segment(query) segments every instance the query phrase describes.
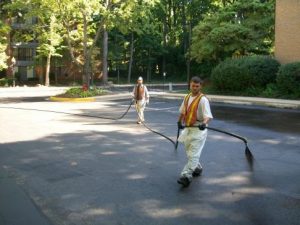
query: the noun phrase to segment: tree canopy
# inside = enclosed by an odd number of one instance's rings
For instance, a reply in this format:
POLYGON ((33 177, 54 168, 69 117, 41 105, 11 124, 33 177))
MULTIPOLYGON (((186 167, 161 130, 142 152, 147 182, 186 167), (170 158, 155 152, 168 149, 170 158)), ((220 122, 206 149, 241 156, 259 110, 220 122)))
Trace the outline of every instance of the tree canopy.
POLYGON ((226 4, 213 14, 207 14, 203 20, 198 23, 194 30, 193 43, 191 49, 193 57, 199 62, 206 59, 212 59, 217 60, 234 55, 265 54, 271 54, 274 40, 274 1, 244 0, 240 0, 230 4, 226 4))
MULTIPOLYGON (((141 75, 146 77, 148 81, 161 79, 164 72, 170 77, 183 81, 188 79, 190 73, 201 73, 205 71, 209 71, 214 63, 229 56, 272 53, 274 42, 274 0, 122 0, 11 0, 1 4, 1 8, 6 10, 5 16, 9 18, 21 18, 25 20, 33 17, 37 18, 36 23, 27 29, 31 31, 14 30, 14 36, 23 42, 34 41, 39 44, 38 55, 45 67, 49 69, 52 57, 62 57, 63 61, 68 60, 77 67, 78 72, 82 73, 84 82, 89 84, 93 79, 100 78, 105 82, 109 79, 117 78, 131 83, 133 77, 141 75), (95 77, 95 73, 100 75, 95 77)), ((0 32, 9 32, 2 16, 0 26, 0 32)), ((3 69, 5 67, 6 55, 0 54, 0 60, 3 69)), ((0 48, 5 48, 5 38, 0 38, 0 48)))

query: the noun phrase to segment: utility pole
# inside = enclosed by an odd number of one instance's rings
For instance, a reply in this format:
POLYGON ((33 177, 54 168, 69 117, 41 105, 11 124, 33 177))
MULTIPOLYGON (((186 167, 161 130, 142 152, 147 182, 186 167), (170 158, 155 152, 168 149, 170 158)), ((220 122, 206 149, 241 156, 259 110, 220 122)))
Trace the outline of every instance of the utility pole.
POLYGON ((13 83, 13 87, 15 87, 15 72, 16 58, 15 60, 14 55, 11 60, 11 67, 12 71, 13 83))
POLYGON ((165 85, 166 72, 163 72, 163 93, 164 91, 165 87, 164 89, 165 85))

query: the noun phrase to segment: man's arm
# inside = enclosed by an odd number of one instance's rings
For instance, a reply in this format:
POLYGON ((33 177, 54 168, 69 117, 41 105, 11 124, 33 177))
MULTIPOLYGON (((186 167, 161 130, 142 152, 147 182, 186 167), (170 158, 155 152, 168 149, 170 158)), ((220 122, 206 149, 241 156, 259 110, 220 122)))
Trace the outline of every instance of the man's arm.
POLYGON ((203 119, 202 124, 208 125, 208 124, 213 117, 211 113, 210 105, 208 100, 205 96, 204 99, 200 102, 202 107, 202 111, 203 119))
POLYGON ((179 130, 182 129, 184 129, 184 125, 183 127, 182 122, 184 115, 185 114, 180 114, 179 118, 178 119, 177 125, 179 130))
POLYGON ((203 119, 203 123, 207 125, 211 119, 212 118, 206 117, 203 119))
POLYGON ((150 98, 148 90, 146 86, 144 86, 145 88, 145 99, 147 103, 148 105, 149 103, 149 98, 150 98))
POLYGON ((136 97, 135 95, 136 91, 136 87, 135 85, 131 94, 132 97, 135 101, 136 97))
POLYGON ((184 116, 184 114, 180 114, 178 120, 178 122, 181 122, 181 124, 184 116))

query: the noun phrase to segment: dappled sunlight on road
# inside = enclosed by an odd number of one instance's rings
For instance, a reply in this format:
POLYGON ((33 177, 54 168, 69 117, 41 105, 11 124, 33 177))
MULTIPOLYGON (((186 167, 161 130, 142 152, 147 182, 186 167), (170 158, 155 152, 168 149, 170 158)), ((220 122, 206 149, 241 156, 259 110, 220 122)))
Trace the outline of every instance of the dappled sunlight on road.
MULTIPOLYGON (((201 157, 203 172, 202 176, 194 178, 189 188, 183 188, 176 183, 182 168, 186 162, 184 147, 180 144, 177 152, 167 140, 149 131, 143 126, 136 124, 136 113, 132 108, 123 120, 115 121, 64 114, 56 111, 61 111, 83 115, 96 115, 114 117, 119 115, 126 110, 126 104, 118 102, 107 103, 103 102, 73 104, 44 102, 40 104, 21 103, 15 106, 34 108, 39 110, 22 110, 2 108, 0 112, 0 122, 4 128, 1 133, 0 167, 16 179, 32 200, 47 216, 52 216, 57 224, 149 224, 153 225, 198 224, 212 225, 225 224, 275 224, 274 221, 279 221, 282 225, 282 215, 292 215, 292 222, 297 221, 299 182, 295 177, 299 176, 298 138, 296 134, 286 136, 269 130, 243 125, 239 125, 216 118, 210 126, 249 137, 249 147, 253 152, 255 160, 253 170, 250 170, 245 158, 245 147, 242 141, 217 132, 209 131, 208 139, 201 157)), ((171 112, 175 102, 154 102, 146 115, 146 121, 149 126, 173 139, 176 134, 176 117, 171 112)))
POLYGON ((202 219, 212 219, 216 218, 220 216, 220 212, 219 212, 210 205, 209 204, 205 204, 198 202, 202 205, 201 210, 199 210, 199 206, 200 205, 191 203, 189 204, 180 204, 180 206, 175 206, 166 204, 164 201, 153 199, 146 199, 136 203, 138 208, 140 209, 142 213, 147 215, 148 217, 156 219, 175 219, 181 217, 194 217, 199 218, 199 222, 202 219))
POLYGON ((136 203, 142 212, 148 216, 154 218, 174 218, 182 216, 186 214, 186 210, 180 207, 166 207, 162 206, 162 202, 158 200, 151 199, 147 199, 136 203))
POLYGON ((232 193, 237 193, 241 195, 261 195, 270 193, 274 192, 272 188, 264 187, 242 187, 240 188, 234 188, 232 191, 232 193))
POLYGON ((84 215, 92 216, 96 216, 111 215, 113 213, 110 209, 98 208, 91 208, 93 209, 89 209, 83 212, 84 215))
POLYGON ((271 139, 265 139, 261 140, 261 142, 268 144, 276 145, 281 143, 280 142, 279 140, 271 139))
POLYGON ((106 152, 102 152, 99 154, 106 155, 120 155, 125 154, 123 152, 115 151, 104 151, 106 152))
POLYGON ((216 134, 215 132, 211 131, 209 131, 209 138, 216 141, 224 141, 224 139, 227 143, 228 141, 232 142, 243 143, 242 141, 233 137, 229 137, 229 136, 225 134, 219 135, 221 134, 216 134))
MULTIPOLYGON (((112 122, 108 120, 104 120, 97 118, 80 117, 72 114, 80 114, 84 111, 85 114, 90 114, 89 111, 93 111, 92 115, 96 113, 95 110, 99 113, 109 109, 106 103, 88 103, 90 104, 82 103, 77 104, 44 102, 44 103, 28 107, 26 103, 14 104, 10 104, 11 107, 18 107, 16 108, 2 108, 0 112, 0 122, 4 127, 6 123, 9 123, 2 132, 1 137, 1 141, 4 143, 19 141, 25 141, 36 140, 56 134, 75 133, 81 133, 85 131, 92 131, 104 133, 116 131, 125 132, 134 135, 143 135, 149 132, 145 129, 136 129, 140 128, 135 125, 135 120, 131 121, 132 126, 123 125, 118 123, 118 121, 112 122), (30 130, 35 130, 35 136, 31 134, 30 130), (92 123, 85 123, 89 121, 92 123), (64 114, 66 113, 72 113, 70 114, 64 114)), ((87 137, 92 141, 96 140, 101 137, 98 135, 87 137)), ((115 112, 110 115, 112 117, 114 116, 115 112)))
POLYGON ((209 201, 211 202, 218 203, 225 203, 241 201, 244 199, 246 199, 251 197, 254 195, 258 195, 256 196, 268 194, 275 192, 270 188, 258 187, 241 187, 239 188, 234 188, 229 191, 216 194, 215 195, 210 197, 209 201))
POLYGON ((249 180, 248 175, 249 177, 250 172, 241 172, 239 173, 231 174, 227 176, 219 178, 208 178, 206 181, 207 184, 214 185, 230 186, 235 185, 245 185, 249 184, 249 180))
POLYGON ((147 178, 148 175, 147 174, 143 174, 135 173, 136 174, 131 174, 125 177, 128 179, 131 180, 143 179, 147 178))

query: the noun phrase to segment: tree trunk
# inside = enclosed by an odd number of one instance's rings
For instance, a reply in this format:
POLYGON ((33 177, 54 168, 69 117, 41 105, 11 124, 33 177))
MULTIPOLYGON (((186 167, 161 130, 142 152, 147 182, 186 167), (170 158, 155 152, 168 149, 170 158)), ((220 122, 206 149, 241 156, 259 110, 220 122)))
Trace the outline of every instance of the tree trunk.
POLYGON ((131 36, 131 41, 130 56, 129 66, 128 73, 128 80, 127 80, 129 84, 131 82, 131 78, 132 68, 133 59, 134 43, 134 35, 132 31, 131 36))
MULTIPOLYGON (((167 22, 165 18, 163 26, 163 47, 166 51, 167 39, 167 22)), ((166 56, 164 51, 163 54, 162 68, 162 72, 167 72, 165 71, 166 69, 166 56)))
POLYGON ((183 54, 186 54, 187 50, 187 25, 186 12, 185 5, 186 4, 182 3, 182 22, 183 38, 183 54))
POLYGON ((68 47, 72 61, 73 63, 74 61, 75 65, 79 67, 80 68, 82 68, 82 66, 76 58, 74 54, 74 51, 72 46, 70 34, 71 32, 69 26, 69 24, 65 23, 65 24, 67 31, 67 39, 66 37, 67 41, 68 47))
POLYGON ((46 67, 45 78, 45 86, 49 86, 50 85, 50 81, 49 77, 50 73, 50 69, 51 57, 51 53, 49 53, 47 57, 46 67))
MULTIPOLYGON (((103 26, 103 48, 102 65, 102 80, 103 84, 107 84, 108 78, 108 34, 107 27, 104 21, 103 26)), ((106 10, 109 10, 110 0, 105 0, 105 6, 106 10)))
POLYGON ((149 83, 151 80, 151 62, 150 47, 148 50, 148 56, 147 71, 147 82, 149 83))
POLYGON ((104 84, 106 84, 108 80, 108 60, 107 62, 108 58, 108 33, 105 25, 104 24, 103 33, 103 59, 102 66, 103 64, 102 73, 103 75, 102 80, 104 84))
POLYGON ((119 85, 120 81, 120 70, 118 65, 117 67, 117 82, 119 85))
POLYGON ((186 61, 187 69, 186 67, 187 71, 187 81, 189 84, 190 76, 190 72, 191 56, 191 43, 192 29, 191 20, 189 23, 188 41, 188 52, 186 56, 187 57, 186 61))
POLYGON ((83 75, 83 83, 87 85, 88 89, 90 86, 90 72, 89 74, 90 58, 88 52, 88 48, 87 44, 88 40, 87 33, 87 21, 85 12, 82 13, 83 17, 83 50, 84 58, 83 75))

